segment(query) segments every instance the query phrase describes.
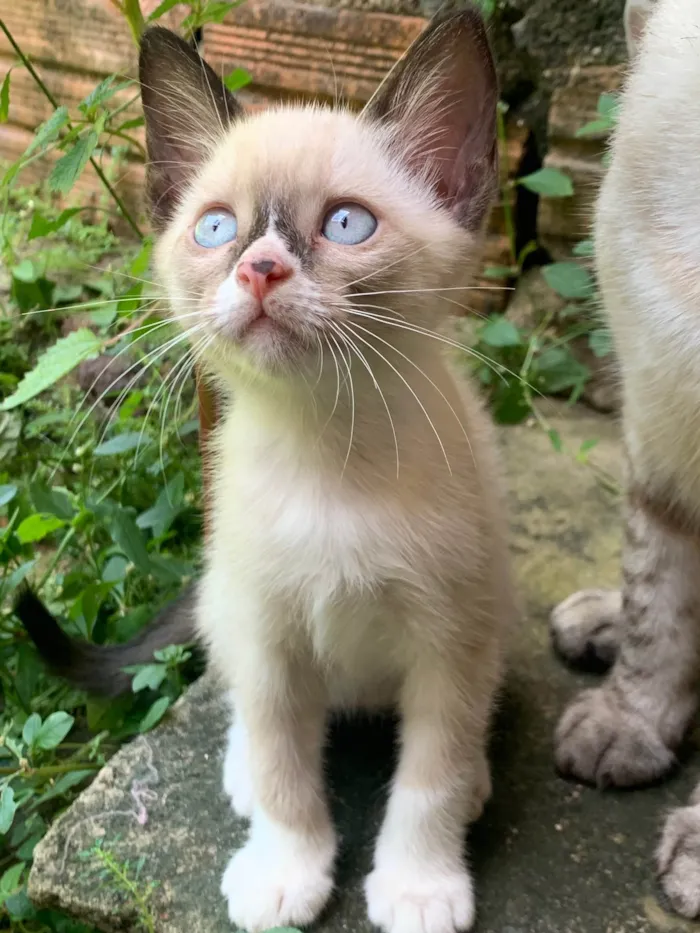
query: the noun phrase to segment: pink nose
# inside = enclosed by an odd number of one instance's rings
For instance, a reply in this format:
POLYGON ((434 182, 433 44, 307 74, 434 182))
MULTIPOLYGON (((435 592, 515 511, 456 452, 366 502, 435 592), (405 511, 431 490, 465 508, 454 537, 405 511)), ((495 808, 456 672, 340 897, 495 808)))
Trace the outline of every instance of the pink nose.
POLYGON ((281 260, 269 258, 259 258, 255 259, 245 259, 239 262, 236 272, 236 278, 239 284, 260 301, 265 298, 274 286, 284 281, 292 275, 292 269, 281 260))

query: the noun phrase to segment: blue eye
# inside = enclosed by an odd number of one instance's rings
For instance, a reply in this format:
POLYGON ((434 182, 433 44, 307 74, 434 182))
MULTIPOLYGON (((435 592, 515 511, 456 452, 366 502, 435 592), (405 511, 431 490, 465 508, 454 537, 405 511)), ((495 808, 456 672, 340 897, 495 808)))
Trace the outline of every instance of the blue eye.
POLYGON ((377 220, 369 210, 358 204, 347 203, 333 207, 325 216, 322 228, 322 233, 324 237, 333 242, 343 245, 355 245, 365 241, 373 234, 377 227, 377 220))
POLYGON ((237 233, 237 222, 235 216, 230 212, 224 209, 219 208, 205 212, 197 222, 194 231, 194 239, 201 246, 208 248, 216 248, 235 240, 237 233))

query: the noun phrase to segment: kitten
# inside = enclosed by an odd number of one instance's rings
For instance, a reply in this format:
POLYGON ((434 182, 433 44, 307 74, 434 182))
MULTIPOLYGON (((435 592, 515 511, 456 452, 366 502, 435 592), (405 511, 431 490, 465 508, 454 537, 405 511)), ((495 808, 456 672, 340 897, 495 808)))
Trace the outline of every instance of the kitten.
POLYGON ((483 22, 472 8, 435 19, 387 78, 361 115, 317 106, 279 107, 248 117, 209 67, 180 38, 154 27, 143 38, 140 67, 149 156, 149 191, 157 237, 154 262, 172 308, 225 399, 214 446, 215 469, 211 531, 196 618, 212 664, 230 692, 234 712, 223 780, 236 812, 252 819, 248 842, 231 860, 221 883, 232 923, 250 931, 311 922, 330 899, 337 846, 323 783, 323 748, 328 710, 397 705, 402 717, 400 758, 366 893, 370 920, 387 931, 448 932, 470 928, 474 917, 472 885, 464 856, 464 833, 490 793, 485 734, 500 677, 504 629, 514 613, 499 492, 499 466, 490 425, 472 390, 448 364, 444 344, 432 335, 466 291, 497 182, 496 77, 483 22))
MULTIPOLYGON (((561 772, 603 786, 634 786, 659 779, 675 765, 675 752, 697 708, 700 663, 700 422, 700 318, 700 167, 697 156, 700 133, 700 4, 685 0, 658 0, 645 27, 649 3, 632 0, 627 5, 628 33, 636 58, 623 95, 619 123, 612 146, 612 163, 600 193, 595 226, 597 272, 621 370, 624 404, 624 434, 629 461, 622 592, 586 591, 575 594, 555 609, 552 620, 554 641, 562 654, 573 660, 597 655, 616 662, 602 687, 583 692, 564 713, 556 732, 556 760, 561 772)), ((674 907, 687 917, 700 914, 700 787, 687 806, 670 814, 656 858, 662 884, 674 907)))

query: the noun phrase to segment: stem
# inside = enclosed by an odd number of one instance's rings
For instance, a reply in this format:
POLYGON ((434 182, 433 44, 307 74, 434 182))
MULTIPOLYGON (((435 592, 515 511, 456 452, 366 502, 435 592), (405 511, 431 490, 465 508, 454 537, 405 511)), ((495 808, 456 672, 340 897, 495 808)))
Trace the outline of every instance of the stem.
POLYGON ((512 265, 517 265, 518 261, 515 228, 510 197, 513 187, 510 180, 510 167, 507 149, 507 137, 504 113, 500 105, 497 109, 497 135, 501 156, 502 168, 505 178, 502 190, 502 200, 504 220, 504 225, 510 248, 512 265))
POLYGON ((36 591, 40 593, 53 572, 66 548, 75 535, 76 531, 75 527, 71 527, 63 538, 48 567, 37 586, 36 591))
POLYGON ((0 768, 0 775, 6 775, 19 773, 27 777, 48 777, 83 770, 97 770, 103 766, 94 762, 83 762, 69 765, 62 765, 46 766, 35 768, 29 767, 25 769, 20 768, 6 767, 0 768))
MULTIPOLYGON (((56 111, 59 107, 58 102, 41 78, 26 55, 19 46, 4 22, 0 18, 0 28, 5 35, 13 49, 43 94, 56 111)), ((89 160, 98 177, 116 204, 124 218, 138 237, 143 241, 144 235, 123 201, 111 184, 95 159, 91 156, 89 160)), ((73 127, 70 120, 66 125, 69 129, 73 127)))
POLYGON ((134 40, 137 46, 140 44, 140 39, 145 27, 145 21, 140 6, 139 0, 123 0, 122 11, 126 18, 134 40))

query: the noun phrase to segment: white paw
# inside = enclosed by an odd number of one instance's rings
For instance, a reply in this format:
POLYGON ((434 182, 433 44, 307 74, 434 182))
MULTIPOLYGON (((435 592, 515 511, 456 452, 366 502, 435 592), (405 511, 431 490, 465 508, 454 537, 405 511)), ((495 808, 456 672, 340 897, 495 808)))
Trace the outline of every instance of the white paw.
POLYGON ((225 793, 230 797, 232 807, 235 813, 244 818, 251 818, 254 807, 254 795, 253 786, 248 764, 247 735, 245 728, 241 722, 236 721, 228 733, 228 741, 223 770, 223 785, 225 793))
POLYGON ((378 867, 366 878, 365 891, 370 921, 388 933, 451 933, 470 930, 476 917, 472 883, 468 872, 462 867, 447 873, 436 873, 424 865, 408 866, 397 864, 388 869, 378 867))
POLYGON ((227 898, 229 919, 239 929, 252 933, 283 927, 307 925, 316 919, 330 897, 333 885, 332 872, 335 846, 333 842, 321 845, 313 845, 300 838, 296 844, 289 835, 281 845, 268 846, 253 838, 229 862, 222 879, 221 892, 227 898))

